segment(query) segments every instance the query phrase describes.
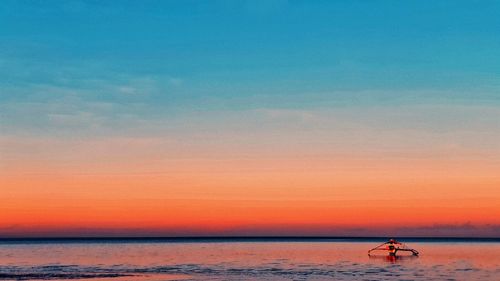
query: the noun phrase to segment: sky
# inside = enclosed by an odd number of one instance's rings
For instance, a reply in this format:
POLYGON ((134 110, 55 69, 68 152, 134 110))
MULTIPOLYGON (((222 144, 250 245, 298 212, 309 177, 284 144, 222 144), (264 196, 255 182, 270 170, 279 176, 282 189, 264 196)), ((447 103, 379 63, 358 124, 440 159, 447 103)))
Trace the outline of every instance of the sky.
POLYGON ((446 236, 500 237, 500 49, 500 1, 92 1, 5 1, 0 5, 0 237, 93 236, 215 236, 221 235, 446 236))

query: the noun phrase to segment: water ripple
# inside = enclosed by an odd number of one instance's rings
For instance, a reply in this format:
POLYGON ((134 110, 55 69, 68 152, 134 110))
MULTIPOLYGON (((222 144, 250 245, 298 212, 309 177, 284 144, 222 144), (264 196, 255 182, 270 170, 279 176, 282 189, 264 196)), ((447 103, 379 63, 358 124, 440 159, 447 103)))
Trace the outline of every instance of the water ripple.
MULTIPOLYGON (((129 277, 133 276, 138 277, 146 275, 165 274, 180 274, 189 276, 194 280, 202 280, 206 277, 211 277, 217 280, 239 279, 244 280, 264 280, 279 277, 295 280, 298 278, 307 277, 311 280, 326 280, 334 278, 340 280, 385 280, 390 279, 425 280, 430 279, 424 268, 411 268, 403 266, 378 266, 371 264, 348 263, 343 262, 329 265, 297 264, 292 267, 282 264, 281 266, 268 264, 250 267, 240 267, 221 264, 210 265, 192 264, 182 264, 142 267, 138 266, 127 266, 120 264, 109 266, 82 266, 70 264, 53 264, 37 266, 0 266, 0 279, 13 280, 22 280, 41 279, 45 280, 56 279, 77 279, 98 278, 129 277)), ((462 278, 464 273, 474 274, 480 271, 474 268, 457 268, 453 269, 437 266, 427 268, 433 270, 433 276, 448 280, 456 280, 458 276, 462 278)), ((486 272, 482 270, 480 276, 494 275, 494 272, 486 272)))

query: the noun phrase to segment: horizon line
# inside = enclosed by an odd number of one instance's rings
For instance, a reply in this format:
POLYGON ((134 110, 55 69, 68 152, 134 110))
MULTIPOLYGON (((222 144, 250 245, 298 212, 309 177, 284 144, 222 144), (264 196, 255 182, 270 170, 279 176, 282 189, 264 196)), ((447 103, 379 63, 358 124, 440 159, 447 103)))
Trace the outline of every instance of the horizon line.
POLYGON ((116 236, 54 236, 50 237, 0 237, 0 242, 23 242, 38 241, 42 242, 47 241, 47 242, 56 241, 62 242, 92 241, 154 241, 165 242, 188 241, 192 242, 213 241, 258 241, 262 242, 285 241, 289 242, 334 240, 369 241, 387 240, 391 238, 398 239, 404 239, 408 241, 434 241, 439 242, 443 241, 486 242, 500 242, 500 237, 476 237, 430 236, 122 236, 124 237, 116 236))

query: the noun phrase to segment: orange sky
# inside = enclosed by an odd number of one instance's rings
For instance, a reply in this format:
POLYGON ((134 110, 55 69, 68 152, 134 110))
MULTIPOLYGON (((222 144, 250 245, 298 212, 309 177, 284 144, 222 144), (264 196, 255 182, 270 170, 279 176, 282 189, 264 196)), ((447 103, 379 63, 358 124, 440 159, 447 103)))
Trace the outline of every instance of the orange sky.
MULTIPOLYGON (((288 229, 287 235, 302 234, 353 234, 352 229, 363 228, 358 235, 369 236, 385 228, 410 227, 424 227, 444 225, 460 226, 466 224, 496 227, 500 222, 499 190, 500 178, 493 160, 478 159, 449 155, 445 157, 410 157, 365 155, 303 155, 299 157, 284 153, 271 153, 247 157, 221 150, 219 155, 200 158, 179 157, 170 159, 152 157, 145 152, 135 151, 136 145, 131 145, 129 150, 115 149, 79 152, 65 160, 33 154, 33 163, 26 163, 23 157, 15 158, 2 170, 0 196, 0 229, 10 235, 62 234, 73 229, 89 229, 87 235, 107 229, 123 229, 123 235, 152 231, 157 235, 212 235, 229 233, 250 234, 276 234, 277 228, 288 229)), ((450 234, 461 235, 460 230, 450 234)), ((49 148, 45 142, 41 147, 49 148)))

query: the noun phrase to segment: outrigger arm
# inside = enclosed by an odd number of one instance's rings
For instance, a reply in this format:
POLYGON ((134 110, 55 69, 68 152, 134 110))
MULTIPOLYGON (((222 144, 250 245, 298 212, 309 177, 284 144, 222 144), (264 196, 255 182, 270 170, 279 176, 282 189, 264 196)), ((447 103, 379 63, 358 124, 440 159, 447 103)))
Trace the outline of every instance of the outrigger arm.
POLYGON ((397 252, 400 251, 404 251, 413 252, 411 253, 415 256, 418 256, 419 254, 420 253, 416 250, 408 247, 404 244, 399 242, 391 243, 391 241, 388 241, 368 251, 368 255, 371 255, 371 252, 374 251, 387 251, 389 250, 387 245, 390 244, 394 245, 395 248, 394 249, 393 253, 395 256, 397 252))

